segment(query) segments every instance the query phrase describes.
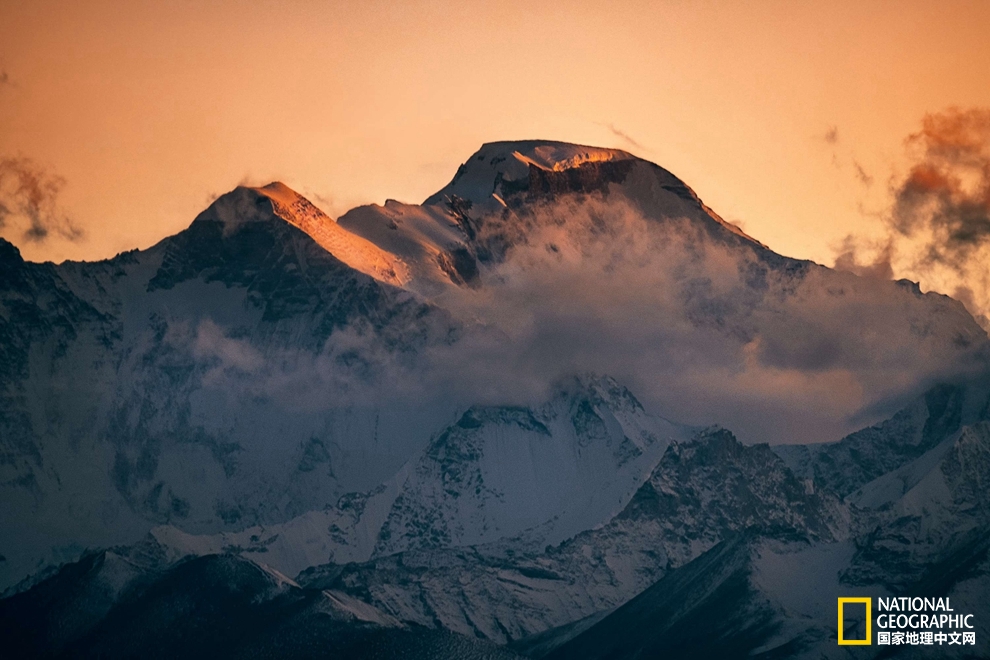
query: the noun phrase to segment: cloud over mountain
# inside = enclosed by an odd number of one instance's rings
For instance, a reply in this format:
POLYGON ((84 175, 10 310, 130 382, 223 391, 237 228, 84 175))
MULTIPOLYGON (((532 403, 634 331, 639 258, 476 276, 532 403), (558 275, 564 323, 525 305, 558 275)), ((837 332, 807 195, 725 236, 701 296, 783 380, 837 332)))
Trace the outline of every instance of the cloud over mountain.
POLYGON ((909 136, 905 142, 911 158, 910 170, 892 184, 893 203, 886 220, 887 237, 873 242, 854 237, 847 237, 836 260, 837 267, 865 274, 888 276, 893 270, 922 280, 927 288, 943 291, 961 300, 986 328, 990 304, 990 204, 990 110, 982 108, 950 108, 944 111, 925 115, 920 131, 909 136))

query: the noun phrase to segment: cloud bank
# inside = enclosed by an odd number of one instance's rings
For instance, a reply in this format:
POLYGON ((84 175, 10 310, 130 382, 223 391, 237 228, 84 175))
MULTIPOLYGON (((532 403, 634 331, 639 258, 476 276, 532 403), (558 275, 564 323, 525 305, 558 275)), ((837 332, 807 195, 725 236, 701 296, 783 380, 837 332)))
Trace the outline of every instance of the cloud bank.
POLYGON ((575 374, 608 374, 629 387, 650 411, 690 425, 723 424, 749 442, 831 441, 889 414, 933 382, 962 378, 986 366, 984 334, 955 302, 940 296, 923 301, 919 292, 907 286, 780 258, 755 248, 717 239, 688 219, 659 222, 642 216, 635 207, 615 198, 550 204, 513 220, 513 235, 526 237, 509 249, 503 262, 483 270, 481 287, 452 290, 434 301, 455 319, 458 330, 452 335, 438 330, 416 351, 399 351, 372 328, 356 326, 334 334, 317 354, 282 349, 262 351, 211 323, 200 324, 188 338, 192 351, 205 365, 204 386, 227 389, 235 396, 260 396, 313 410, 369 401, 419 401, 445 409, 479 404, 530 405, 548 399, 561 380, 575 374))

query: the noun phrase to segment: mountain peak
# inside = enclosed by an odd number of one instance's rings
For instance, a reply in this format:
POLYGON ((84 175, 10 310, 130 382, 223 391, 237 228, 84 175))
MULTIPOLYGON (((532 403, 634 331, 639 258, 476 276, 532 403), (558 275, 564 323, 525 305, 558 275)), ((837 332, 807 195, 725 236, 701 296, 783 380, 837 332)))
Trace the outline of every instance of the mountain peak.
POLYGON ((398 286, 405 284, 410 278, 409 266, 398 257, 342 227, 307 199, 283 183, 276 181, 265 186, 251 189, 270 200, 275 214, 306 233, 325 249, 349 266, 381 281, 398 286))
POLYGON ((23 261, 19 249, 12 243, 0 237, 0 263, 16 262, 19 263, 23 261))
POLYGON ((280 181, 273 181, 264 186, 252 187, 248 188, 270 199, 278 201, 287 205, 294 203, 301 195, 282 182, 280 181))
POLYGON ((521 162, 552 171, 562 171, 577 167, 587 162, 600 162, 635 159, 633 155, 621 150, 545 140, 527 140, 523 141, 502 141, 486 143, 471 159, 481 161, 487 158, 497 157, 514 158, 521 162))
POLYGON ((449 184, 426 200, 424 204, 437 204, 455 196, 479 204, 494 200, 503 204, 506 197, 514 193, 534 188, 534 171, 538 173, 535 178, 559 178, 552 175, 583 169, 599 174, 603 164, 630 163, 638 159, 625 151, 544 140, 487 142, 461 166, 449 184))
POLYGON ((587 194, 619 191, 650 217, 687 217, 696 218, 720 235, 730 234, 755 246, 766 247, 732 224, 725 221, 703 203, 696 193, 680 179, 662 167, 621 150, 545 140, 488 142, 459 167, 450 183, 423 202, 425 206, 443 206, 463 215, 470 209, 482 214, 501 211, 508 207, 516 207, 528 200, 550 198, 569 193, 587 194))
POLYGON ((216 200, 210 208, 213 216, 223 224, 224 235, 235 233, 246 223, 279 219, 301 230, 332 255, 352 268, 383 282, 400 287, 409 280, 409 268, 400 258, 380 248, 373 243, 348 231, 304 197, 282 182, 275 181, 260 187, 240 186, 216 200))

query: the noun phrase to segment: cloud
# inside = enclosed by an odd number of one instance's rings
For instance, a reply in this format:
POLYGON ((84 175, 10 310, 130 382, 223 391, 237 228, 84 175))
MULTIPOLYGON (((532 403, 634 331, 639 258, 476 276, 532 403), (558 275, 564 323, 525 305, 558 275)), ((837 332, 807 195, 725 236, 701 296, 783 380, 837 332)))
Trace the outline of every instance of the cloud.
POLYGON ((301 192, 302 196, 310 200, 322 211, 332 218, 338 218, 354 207, 354 205, 346 203, 345 201, 331 194, 324 191, 317 190, 307 186, 302 186, 301 192))
POLYGON ((873 176, 869 175, 858 161, 853 160, 853 165, 857 178, 864 186, 868 187, 872 186, 874 180, 873 176))
MULTIPOLYGON (((263 400, 283 409, 302 414, 314 414, 347 407, 372 405, 381 398, 382 389, 387 388, 391 402, 421 398, 424 392, 419 371, 424 367, 422 362, 411 364, 395 351, 395 342, 376 330, 369 322, 358 319, 339 329, 316 351, 287 344, 259 347, 233 329, 206 318, 193 325, 181 320, 173 320, 168 326, 166 341, 170 347, 184 352, 197 364, 200 384, 235 405, 244 399, 263 400)), ((422 332, 423 328, 414 328, 410 334, 422 332)))
POLYGON ((840 248, 836 266, 855 270, 858 257, 866 253, 875 255, 864 267, 882 267, 923 282, 925 286, 957 297, 986 328, 990 329, 990 211, 990 109, 950 109, 924 116, 921 130, 905 139, 911 163, 908 172, 895 180, 891 188, 892 205, 884 220, 885 237, 879 243, 888 246, 877 251, 877 242, 850 236, 840 248))
POLYGON ((227 337, 216 323, 210 320, 205 320, 199 324, 192 344, 193 354, 199 360, 212 362, 213 366, 203 380, 208 383, 226 373, 254 374, 264 366, 264 360, 261 354, 246 340, 227 337))
POLYGON ((324 194, 312 191, 308 191, 304 196, 315 201, 316 204, 323 209, 334 209, 336 206, 333 196, 329 194, 324 194))
POLYGON ((850 272, 862 277, 884 280, 894 280, 893 264, 894 242, 888 239, 873 243, 864 249, 864 240, 848 234, 842 242, 834 263, 834 269, 850 272))
POLYGON ((841 158, 836 148, 840 141, 839 132, 837 126, 831 124, 821 137, 825 143, 831 147, 831 163, 833 167, 840 170, 846 166, 844 164, 847 157, 851 160, 854 173, 858 181, 866 187, 871 187, 874 179, 863 167, 856 157, 847 151, 846 155, 841 158))
POLYGON ((914 292, 886 280, 857 278, 810 265, 807 270, 770 268, 756 250, 715 241, 691 220, 659 223, 612 199, 606 204, 555 205, 541 210, 526 233, 529 238, 486 277, 486 286, 474 291, 457 291, 460 300, 441 302, 463 318, 478 319, 488 334, 473 336, 435 361, 471 383, 486 383, 487 391, 475 393, 495 403, 506 392, 526 392, 534 399, 544 387, 571 373, 606 373, 621 380, 654 409, 691 424, 722 423, 752 441, 822 440, 841 436, 848 422, 879 402, 904 398, 924 383, 955 376, 970 367, 955 340, 962 336, 978 345, 982 335, 948 300, 938 307, 919 303, 914 292))
POLYGON ((48 171, 33 160, 23 157, 11 158, 0 158, 0 230, 11 228, 19 229, 24 240, 40 244, 54 236, 76 242, 84 237, 83 231, 59 208, 58 197, 65 183, 64 179, 48 171))
POLYGON ((961 110, 954 108, 942 113, 925 115, 921 132, 908 137, 908 145, 916 151, 916 159, 909 173, 896 190, 892 221, 894 228, 905 237, 923 236, 926 240, 923 258, 928 264, 941 264, 955 269, 964 275, 971 265, 970 258, 990 242, 990 109, 961 110))
POLYGON ((635 149, 642 151, 648 151, 644 146, 633 138, 627 133, 621 130, 611 123, 601 124, 601 125, 608 128, 611 133, 622 140, 635 149))
MULTIPOLYGON (((652 220, 614 194, 606 199, 594 195, 536 207, 513 218, 516 241, 502 262, 482 270, 482 287, 450 290, 433 301, 439 309, 431 327, 421 315, 396 330, 356 323, 334 333, 318 352, 253 346, 231 329, 203 322, 184 341, 201 366, 204 384, 238 398, 258 396, 294 410, 323 411, 377 400, 447 410, 478 404, 529 406, 546 400, 562 380, 576 374, 610 375, 629 387, 649 410, 692 425, 722 424, 749 441, 779 442, 836 439, 863 424, 865 411, 887 413, 934 381, 955 378, 982 362, 979 330, 948 299, 920 302, 915 291, 888 281, 832 272, 813 264, 792 268, 774 267, 759 249, 718 241, 692 220, 652 220)), ((506 237, 504 222, 481 225, 477 241, 498 241, 506 237)))

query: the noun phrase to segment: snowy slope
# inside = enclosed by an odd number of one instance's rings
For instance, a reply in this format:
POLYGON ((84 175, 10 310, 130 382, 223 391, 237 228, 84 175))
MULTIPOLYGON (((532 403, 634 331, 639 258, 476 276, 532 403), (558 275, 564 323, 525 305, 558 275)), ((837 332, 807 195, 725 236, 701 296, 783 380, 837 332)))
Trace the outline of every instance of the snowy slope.
POLYGON ((633 200, 647 216, 658 219, 688 217, 705 222, 706 229, 733 234, 753 244, 761 245, 736 227, 725 222, 709 209, 685 183, 666 170, 623 151, 541 140, 487 143, 461 166, 451 182, 424 202, 424 206, 435 206, 460 199, 469 203, 468 209, 476 207, 481 214, 511 207, 518 208, 526 201, 572 193, 615 193, 633 200))
POLYGON ((509 539, 514 548, 541 548, 602 524, 621 511, 659 461, 670 441, 684 438, 689 431, 647 414, 630 392, 611 379, 586 377, 563 383, 551 401, 532 409, 517 407, 472 407, 454 424, 440 431, 423 450, 393 477, 369 492, 343 496, 335 506, 307 513, 286 522, 213 535, 191 535, 171 526, 156 527, 151 533, 173 560, 191 554, 240 552, 290 575, 326 563, 358 562, 409 550, 479 545, 509 539))
POLYGON ((127 253, 105 263, 25 264, 8 244, 2 295, 3 368, 0 383, 5 402, 0 439, 0 519, 0 583, 4 588, 50 563, 75 558, 83 549, 136 541, 155 525, 171 521, 199 534, 288 519, 333 503, 344 492, 369 489, 389 477, 428 441, 431 432, 454 413, 442 405, 403 404, 390 397, 384 407, 378 394, 345 389, 366 356, 348 346, 348 333, 361 332, 376 338, 384 357, 397 344, 410 351, 436 328, 442 337, 450 325, 443 315, 406 294, 347 265, 275 213, 269 198, 253 190, 239 189, 219 199, 185 231, 144 252, 127 253))
POLYGON ((374 554, 385 555, 405 550, 485 544, 541 527, 537 544, 555 543, 604 522, 620 511, 660 458, 670 441, 684 436, 686 431, 664 420, 650 418, 630 392, 611 379, 585 378, 566 383, 550 403, 537 409, 476 407, 467 411, 456 424, 440 432, 411 471, 381 530, 374 554))
MULTIPOLYGON (((810 658, 886 657, 892 649, 876 648, 852 650, 835 645, 835 599, 839 596, 948 595, 956 612, 973 613, 978 635, 986 633, 989 614, 984 591, 989 579, 990 523, 985 485, 990 477, 990 425, 983 420, 951 434, 919 458, 865 485, 847 499, 868 509, 853 505, 854 527, 861 530, 854 539, 808 543, 778 530, 752 528, 671 572, 635 598, 572 638, 563 634, 563 643, 546 658, 634 658, 661 654, 665 657, 729 657, 765 654, 772 657, 810 658)), ((938 653, 954 657, 983 657, 987 646, 985 639, 975 648, 941 648, 938 653)), ((905 647, 897 657, 930 657, 931 650, 905 647)), ((910 433, 902 439, 910 445, 915 440, 910 433)), ((553 630, 543 635, 553 640, 553 630)))
POLYGON ((509 248, 522 243, 540 221, 532 217, 531 210, 575 194, 610 194, 631 203, 646 216, 657 220, 689 217, 717 237, 759 247, 763 246, 714 214, 684 183, 665 170, 622 151, 546 141, 489 142, 460 167, 452 182, 417 206, 388 200, 384 206, 368 205, 353 209, 339 218, 338 225, 375 244, 409 264, 412 275, 407 287, 429 296, 441 295, 447 286, 474 285, 487 265, 501 261, 509 248))
POLYGON ((345 230, 306 199, 279 182, 275 182, 253 190, 271 200, 274 213, 306 233, 328 252, 352 268, 387 283, 400 286, 410 280, 409 266, 394 255, 367 241, 345 230))
POLYGON ((849 581, 860 582, 881 579, 887 583, 900 586, 921 579, 926 570, 944 560, 960 547, 970 545, 974 538, 986 538, 990 531, 990 500, 986 486, 990 477, 990 422, 981 421, 962 430, 910 465, 868 484, 850 498, 868 507, 869 534, 860 547, 849 571, 849 581))
POLYGON ((855 432, 838 442, 812 445, 781 445, 773 448, 798 475, 813 482, 816 487, 824 488, 845 496, 863 485, 908 463, 937 446, 964 425, 977 421, 986 414, 987 394, 984 386, 977 382, 957 385, 942 384, 932 388, 908 406, 880 424, 855 432))
POLYGON ((835 594, 840 592, 839 569, 852 550, 845 543, 811 548, 804 542, 771 540, 747 533, 723 542, 664 578, 580 634, 545 656, 549 658, 611 658, 616 660, 647 657, 688 658, 802 657, 810 647, 822 645, 813 657, 848 657, 847 650, 835 645, 834 618, 835 594))
MULTIPOLYGON (((173 528, 129 549, 116 550, 68 567, 16 599, 0 600, 0 609, 13 606, 43 620, 25 626, 31 636, 56 621, 69 639, 100 629, 101 650, 127 648, 131 628, 153 636, 185 624, 133 623, 121 613, 146 608, 145 585, 168 584, 180 566, 216 566, 223 570, 192 579, 215 585, 208 602, 252 575, 274 575, 275 594, 323 594, 306 607, 396 630, 435 630, 438 634, 481 638, 556 657, 725 657, 750 653, 792 658, 861 657, 835 644, 834 605, 838 595, 950 594, 957 610, 977 613, 978 623, 990 616, 984 601, 990 517, 984 485, 990 477, 989 422, 981 421, 954 431, 943 425, 933 450, 863 486, 843 501, 797 476, 767 445, 743 446, 725 430, 711 429, 689 440, 675 440, 618 515, 563 542, 542 548, 532 542, 546 525, 487 544, 450 548, 468 536, 426 543, 458 521, 506 521, 475 491, 500 473, 482 470, 484 454, 516 429, 553 428, 548 411, 570 411, 573 429, 594 427, 575 422, 587 402, 600 420, 615 419, 627 440, 648 427, 632 398, 612 381, 583 380, 539 410, 472 409, 407 465, 401 481, 340 502, 331 526, 339 541, 348 537, 347 514, 356 522, 377 497, 393 506, 373 505, 380 528, 396 510, 408 521, 398 495, 419 497, 418 518, 430 525, 406 537, 380 534, 363 540, 366 554, 384 539, 399 538, 418 546, 356 562, 350 560, 309 568, 292 581, 271 570, 251 568, 230 558, 181 561, 173 528), (452 489, 449 501, 437 500, 433 490, 421 486, 438 482, 452 489), (413 473, 440 471, 412 489, 413 473), (451 452, 448 442, 458 433, 459 452, 451 452), (459 509, 461 496, 471 504, 459 509)), ((285 561, 286 549, 307 541, 299 520, 248 540, 255 547, 195 547, 204 537, 186 538, 192 554, 238 552, 258 563, 285 561), (284 543, 282 533, 297 535, 284 543)), ((152 600, 157 611, 186 607, 186 586, 152 600)), ((573 437, 597 440, 586 447, 615 448, 605 435, 584 432, 573 437)), ((250 611, 230 610, 227 616, 237 622, 253 621, 250 611)), ((269 628, 262 626, 255 644, 264 649, 269 628)), ((901 441, 911 447, 917 439, 908 432, 901 441)), ((479 535, 484 526, 459 530, 479 535)), ((336 630, 336 638, 349 639, 350 632, 336 630)), ((285 629, 299 631, 294 617, 285 629)), ((304 528, 320 536, 319 524, 304 528)), ((553 439, 536 430, 543 443, 553 439)))
POLYGON ((114 570, 109 564, 123 560, 106 553, 86 558, 70 569, 75 575, 62 575, 31 592, 0 602, 0 631, 3 635, 5 657, 42 657, 117 658, 130 657, 167 658, 355 657, 422 660, 444 657, 484 660, 500 660, 520 657, 487 643, 441 631, 411 628, 368 605, 333 591, 305 590, 283 576, 237 557, 217 556, 196 559, 161 570, 136 571, 120 592, 100 600, 100 608, 94 609, 93 597, 79 597, 79 592, 98 593, 114 570), (77 606, 95 615, 91 620, 80 620, 77 606))
POLYGON ((669 447, 657 467, 624 508, 608 522, 553 546, 531 543, 529 534, 495 543, 456 550, 418 550, 377 558, 364 564, 329 565, 312 569, 299 576, 301 583, 345 590, 404 620, 427 626, 439 625, 459 633, 475 635, 502 642, 513 641, 613 609, 654 583, 671 569, 686 564, 725 539, 751 528, 817 542, 830 542, 844 534, 845 511, 834 498, 809 493, 767 447, 744 447, 726 431, 714 430, 669 447))

